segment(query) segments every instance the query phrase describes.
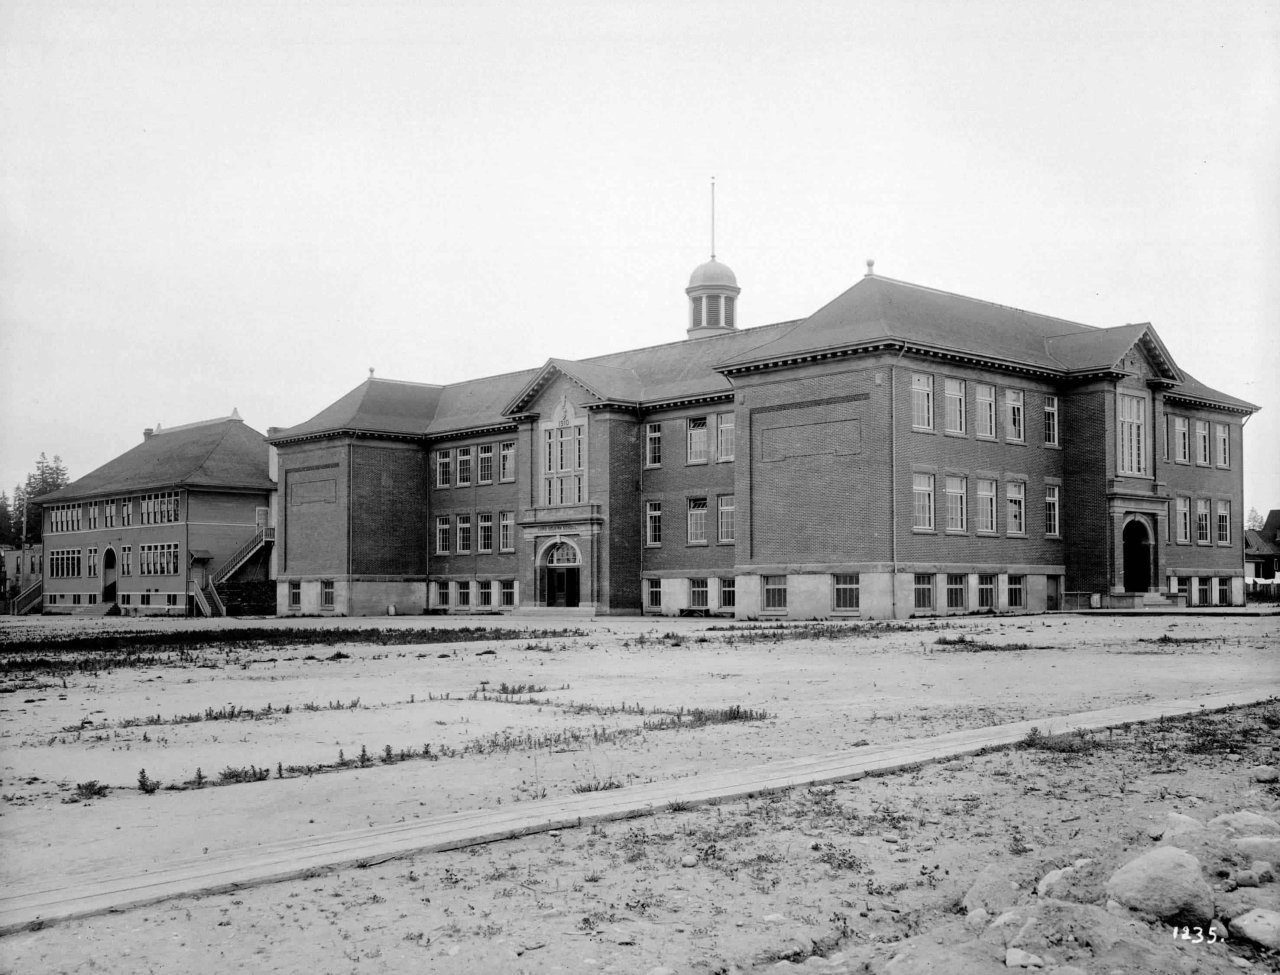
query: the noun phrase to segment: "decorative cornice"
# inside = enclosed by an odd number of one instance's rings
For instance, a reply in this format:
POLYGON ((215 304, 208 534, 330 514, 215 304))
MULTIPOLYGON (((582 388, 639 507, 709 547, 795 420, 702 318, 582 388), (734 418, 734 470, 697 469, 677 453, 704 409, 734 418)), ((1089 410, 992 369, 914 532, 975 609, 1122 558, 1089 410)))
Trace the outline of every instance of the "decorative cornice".
POLYGON ((881 340, 865 344, 822 350, 747 363, 713 367, 722 374, 728 376, 777 368, 785 368, 824 360, 871 354, 882 351, 896 351, 902 354, 911 354, 923 357, 968 364, 974 364, 1009 372, 1058 379, 1063 376, 1062 371, 1033 366, 1008 359, 934 347, 900 340, 881 340))

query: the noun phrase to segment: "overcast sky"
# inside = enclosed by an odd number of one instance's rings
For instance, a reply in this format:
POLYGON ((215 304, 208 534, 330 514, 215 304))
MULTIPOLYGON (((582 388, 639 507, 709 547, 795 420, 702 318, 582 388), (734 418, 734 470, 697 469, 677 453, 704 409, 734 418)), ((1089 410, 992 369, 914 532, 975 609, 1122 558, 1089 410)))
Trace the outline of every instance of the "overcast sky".
POLYGON ((243 2, 0 0, 0 487, 10 492, 45 450, 79 477, 140 442, 142 429, 239 413, 256 429, 301 423, 365 379, 371 366, 380 377, 443 383, 684 338, 688 273, 708 256, 708 178, 718 178, 717 255, 738 274, 742 326, 806 316, 857 281, 869 256, 883 275, 1103 327, 1150 320, 1179 364, 1206 383, 1264 407, 1245 427, 1245 509, 1280 507, 1280 4, 1272 2, 996 2, 697 2, 243 2))

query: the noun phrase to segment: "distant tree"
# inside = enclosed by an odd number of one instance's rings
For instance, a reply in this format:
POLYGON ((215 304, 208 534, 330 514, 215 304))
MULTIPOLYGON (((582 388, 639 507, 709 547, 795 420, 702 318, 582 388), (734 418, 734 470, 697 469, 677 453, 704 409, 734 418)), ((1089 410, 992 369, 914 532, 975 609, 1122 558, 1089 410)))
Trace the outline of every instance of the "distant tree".
POLYGON ((8 495, 0 489, 0 545, 6 545, 15 546, 20 540, 19 533, 15 534, 15 515, 8 495))
POLYGON ((1264 520, 1256 508, 1252 507, 1249 512, 1245 522, 1245 528, 1251 530, 1258 530, 1262 528, 1264 524, 1264 520))
POLYGON ((23 539, 24 516, 25 520, 25 540, 28 545, 40 542, 42 537, 42 520, 40 507, 34 503, 35 499, 66 486, 71 481, 67 469, 59 456, 55 455, 51 462, 43 451, 36 463, 36 470, 28 474, 24 485, 14 489, 14 529, 20 543, 23 539))

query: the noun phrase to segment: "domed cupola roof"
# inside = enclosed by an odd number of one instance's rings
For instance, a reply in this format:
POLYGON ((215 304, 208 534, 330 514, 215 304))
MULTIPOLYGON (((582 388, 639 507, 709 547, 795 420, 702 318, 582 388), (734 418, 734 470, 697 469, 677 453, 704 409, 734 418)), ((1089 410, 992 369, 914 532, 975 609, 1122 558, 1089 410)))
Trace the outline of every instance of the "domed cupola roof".
POLYGON ((728 266, 712 258, 712 259, 700 265, 693 271, 689 283, 688 288, 718 287, 737 288, 736 276, 728 266))

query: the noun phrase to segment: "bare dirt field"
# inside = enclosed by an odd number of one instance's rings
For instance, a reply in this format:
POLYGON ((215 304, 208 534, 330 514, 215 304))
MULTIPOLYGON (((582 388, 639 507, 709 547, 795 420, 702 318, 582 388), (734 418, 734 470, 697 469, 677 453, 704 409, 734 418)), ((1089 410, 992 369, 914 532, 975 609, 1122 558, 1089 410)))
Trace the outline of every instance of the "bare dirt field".
MULTIPOLYGON (((694 620, 524 621, 402 618, 345 622, 348 631, 377 626, 379 636, 316 634, 336 621, 177 622, 40 620, 0 622, 4 675, 0 708, 0 883, 11 889, 149 867, 290 839, 776 760, 1133 702, 1280 684, 1278 618, 1189 616, 976 618, 907 625, 748 627, 694 620), (145 645, 158 633, 175 642, 207 628, 244 638, 207 646, 145 645), (122 649, 22 650, 89 633, 122 649), (528 628, 489 640, 466 626, 528 628)), ((1199 822, 1247 809, 1273 821, 1280 794, 1249 771, 1272 761, 1280 715, 1274 703, 1192 723, 1095 734, 1072 745, 1016 749, 824 789, 810 789, 401 860, 223 895, 190 898, 0 938, 0 967, 12 972, 169 971, 376 972, 721 972, 776 968, 783 959, 816 971, 1005 971, 1011 945, 1049 971, 1126 972, 1270 970, 1268 951, 1238 936, 1195 943, 1107 903, 1102 877, 1077 898, 1036 897, 1037 880, 1086 857, 1111 868, 1161 843, 1168 813, 1189 814, 1199 822), (985 919, 964 901, 976 883, 1000 888, 985 919)), ((1276 883, 1217 890, 1226 908, 1278 909, 1276 883)), ((1253 864, 1199 851, 1209 881, 1224 889, 1253 864)))

